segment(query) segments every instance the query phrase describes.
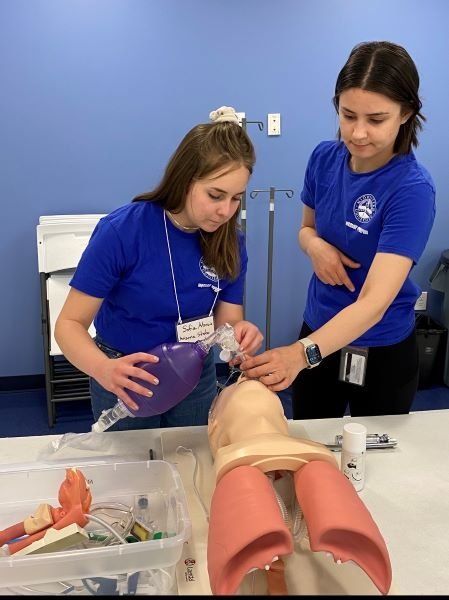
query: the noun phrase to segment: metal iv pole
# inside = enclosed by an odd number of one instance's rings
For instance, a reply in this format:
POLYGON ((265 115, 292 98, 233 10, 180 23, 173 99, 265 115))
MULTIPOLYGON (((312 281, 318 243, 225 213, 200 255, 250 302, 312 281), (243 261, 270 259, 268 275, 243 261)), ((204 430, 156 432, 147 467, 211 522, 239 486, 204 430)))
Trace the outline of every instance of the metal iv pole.
POLYGON ((272 271, 273 249, 274 216, 275 206, 275 192, 284 192, 288 198, 292 198, 294 194, 294 191, 290 189, 279 189, 272 187, 268 189, 262 190, 253 190, 250 194, 250 198, 255 198, 260 193, 269 192, 269 228, 268 251, 267 291, 266 312, 266 323, 265 348, 266 350, 270 349, 271 323, 271 304, 272 282, 272 271))
MULTIPOLYGON (((242 195, 240 216, 242 231, 246 234, 246 222, 247 218, 246 209, 246 190, 242 195)), ((241 126, 246 132, 247 128, 247 124, 258 124, 259 131, 263 131, 264 126, 261 121, 248 121, 244 116, 241 120, 241 126)))
MULTIPOLYGON (((242 195, 241 201, 240 220, 242 230, 244 235, 246 234, 246 223, 247 219, 246 200, 246 189, 242 195)), ((264 126, 261 121, 248 121, 244 116, 241 120, 241 125, 245 132, 247 129, 247 124, 258 124, 259 131, 263 131, 264 126)), ((244 291, 243 306, 243 312, 245 318, 246 298, 246 290, 244 291)))

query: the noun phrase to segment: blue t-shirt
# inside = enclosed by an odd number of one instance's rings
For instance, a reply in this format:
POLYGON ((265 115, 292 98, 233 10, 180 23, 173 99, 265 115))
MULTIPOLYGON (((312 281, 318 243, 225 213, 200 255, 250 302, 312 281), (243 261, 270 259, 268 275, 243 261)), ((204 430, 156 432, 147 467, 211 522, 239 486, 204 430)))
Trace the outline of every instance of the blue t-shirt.
MULTIPOLYGON (((357 299, 376 253, 383 252, 409 257, 416 264, 424 250, 433 225, 435 214, 435 188, 431 177, 424 167, 418 163, 413 153, 395 156, 383 167, 367 173, 355 173, 349 169, 350 153, 341 141, 324 141, 317 146, 310 157, 300 198, 304 204, 315 210, 315 222, 318 235, 355 261, 362 265, 357 269, 347 268, 348 274, 355 287, 355 292, 351 292, 344 286, 333 286, 322 283, 314 273, 309 284, 304 320, 312 329, 316 330, 357 299)), ((418 286, 408 277, 381 321, 352 343, 361 346, 379 346, 395 344, 405 339, 412 331, 415 325, 414 306, 420 292, 418 286)))
MULTIPOLYGON (((107 344, 126 354, 149 350, 160 343, 176 341, 176 325, 178 321, 178 313, 164 221, 164 211, 158 203, 142 201, 129 204, 117 209, 99 221, 81 258, 70 284, 79 291, 104 300, 94 322, 97 333, 107 344)), ((247 266, 247 256, 243 236, 239 231, 241 271, 236 281, 218 280, 215 270, 205 265, 201 253, 199 232, 187 233, 177 229, 167 217, 166 222, 180 313, 182 321, 209 315, 216 298, 217 286, 220 290, 217 300, 237 304, 243 304, 244 283, 247 266)))

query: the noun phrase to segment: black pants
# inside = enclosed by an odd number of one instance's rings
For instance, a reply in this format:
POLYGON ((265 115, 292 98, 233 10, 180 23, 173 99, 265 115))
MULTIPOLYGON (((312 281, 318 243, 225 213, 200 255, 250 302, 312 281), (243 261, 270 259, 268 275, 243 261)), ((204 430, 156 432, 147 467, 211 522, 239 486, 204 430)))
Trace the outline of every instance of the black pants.
MULTIPOLYGON (((293 383, 293 419, 304 419, 336 418, 344 416, 348 404, 351 416, 365 416, 395 414, 408 414, 417 390, 419 374, 419 361, 416 334, 415 329, 410 336, 403 341, 394 345, 369 348, 365 385, 361 386, 345 382, 339 380, 340 351, 334 353, 325 358, 318 367, 301 371, 293 383)), ((313 331, 304 322, 298 339, 308 336, 313 331)))

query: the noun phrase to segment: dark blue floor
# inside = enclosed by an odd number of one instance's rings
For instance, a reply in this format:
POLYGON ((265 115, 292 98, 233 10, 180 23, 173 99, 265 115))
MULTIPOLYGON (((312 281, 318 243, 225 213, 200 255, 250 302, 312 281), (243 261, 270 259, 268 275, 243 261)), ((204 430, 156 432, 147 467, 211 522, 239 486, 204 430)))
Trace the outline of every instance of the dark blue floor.
MULTIPOLYGON (((80 433, 90 431, 93 419, 88 401, 73 401, 58 403, 56 407, 56 422, 53 427, 49 427, 48 422, 45 389, 22 391, 6 391, 0 392, 0 437, 10 437, 55 434, 60 434, 69 432, 80 433)), ((449 387, 443 386, 433 386, 426 389, 419 389, 411 411, 441 409, 449 409, 449 387)), ((291 399, 290 392, 287 390, 279 393, 287 418, 292 418, 291 399)))
POLYGON ((80 433, 90 431, 93 419, 89 401, 69 401, 56 404, 56 421, 54 427, 49 427, 48 422, 46 394, 44 388, 24 391, 0 391, 0 437, 10 437, 55 434, 60 434, 69 432, 80 433))
MULTIPOLYGON (((432 386, 426 389, 422 389, 418 391, 412 406, 411 411, 443 409, 449 409, 449 387, 444 386, 432 386)), ((278 393, 281 399, 287 418, 292 418, 291 396, 289 391, 287 391, 278 393)))

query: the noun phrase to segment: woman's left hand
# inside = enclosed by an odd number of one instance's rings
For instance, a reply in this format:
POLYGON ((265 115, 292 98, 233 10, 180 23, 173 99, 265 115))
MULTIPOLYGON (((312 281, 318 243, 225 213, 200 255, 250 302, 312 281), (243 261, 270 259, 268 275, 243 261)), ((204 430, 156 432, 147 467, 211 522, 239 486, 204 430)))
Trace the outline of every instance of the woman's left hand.
MULTIPOLYGON (((251 356, 257 352, 261 346, 264 338, 257 326, 250 322, 243 320, 233 324, 235 337, 240 346, 241 351, 247 356, 251 356)), ((239 363, 241 359, 235 359, 229 362, 232 365, 239 363)))

